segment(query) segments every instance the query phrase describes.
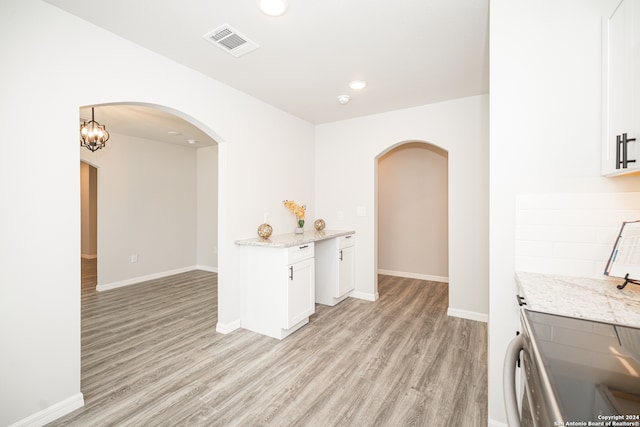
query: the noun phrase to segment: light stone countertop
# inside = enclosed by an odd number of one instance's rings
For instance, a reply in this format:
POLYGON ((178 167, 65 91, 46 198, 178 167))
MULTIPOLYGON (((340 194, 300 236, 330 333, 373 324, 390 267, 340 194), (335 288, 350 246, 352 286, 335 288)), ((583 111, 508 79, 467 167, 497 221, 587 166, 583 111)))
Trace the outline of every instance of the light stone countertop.
POLYGON ((285 248, 332 238, 355 234, 355 231, 351 230, 328 230, 314 231, 306 231, 302 234, 289 233, 287 234, 273 235, 266 239, 260 237, 249 239, 235 241, 234 243, 238 245, 249 246, 255 246, 281 248, 285 248))
POLYGON ((585 278, 526 272, 516 272, 516 278, 521 294, 525 299, 527 308, 531 310, 566 316, 634 327, 640 327, 640 286, 630 283, 622 290, 617 289, 617 285, 623 283, 624 279, 603 277, 602 279, 594 278, 585 278))

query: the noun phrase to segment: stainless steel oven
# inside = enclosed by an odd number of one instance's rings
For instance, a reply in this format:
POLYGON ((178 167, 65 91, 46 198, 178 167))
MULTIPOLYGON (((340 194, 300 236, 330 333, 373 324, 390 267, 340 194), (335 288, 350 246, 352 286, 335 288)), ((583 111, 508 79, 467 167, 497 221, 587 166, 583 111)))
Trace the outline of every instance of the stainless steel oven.
POLYGON ((528 426, 544 427, 575 426, 640 426, 640 329, 542 313, 521 308, 521 333, 509 344, 504 369, 504 392, 509 427, 528 426), (523 396, 518 396, 515 384, 518 363, 522 367, 523 396))

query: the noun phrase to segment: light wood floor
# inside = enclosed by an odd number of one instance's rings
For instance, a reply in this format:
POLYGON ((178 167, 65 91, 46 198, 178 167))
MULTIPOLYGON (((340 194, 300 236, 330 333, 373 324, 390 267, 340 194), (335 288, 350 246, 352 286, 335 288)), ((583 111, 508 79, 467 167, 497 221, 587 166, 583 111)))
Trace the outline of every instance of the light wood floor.
POLYGON ((241 329, 226 335, 216 333, 217 275, 212 273, 196 271, 99 293, 95 291, 95 261, 83 261, 87 266, 83 274, 82 307, 82 389, 86 406, 50 424, 82 426, 395 426, 487 426, 487 324, 447 316, 447 284, 380 276, 378 302, 369 302, 350 298, 334 307, 318 305, 308 325, 281 342, 241 329))

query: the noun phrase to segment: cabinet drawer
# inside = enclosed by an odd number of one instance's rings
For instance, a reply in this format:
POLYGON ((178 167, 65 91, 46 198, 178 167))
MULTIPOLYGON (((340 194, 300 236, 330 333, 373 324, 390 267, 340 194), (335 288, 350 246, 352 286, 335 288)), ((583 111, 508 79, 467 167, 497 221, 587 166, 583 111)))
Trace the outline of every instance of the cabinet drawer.
POLYGON ((355 245, 355 236, 356 235, 352 234, 350 235, 342 236, 338 238, 338 245, 339 249, 340 249, 355 245))
POLYGON ((314 257, 314 243, 308 243, 288 248, 287 252, 288 264, 294 263, 302 260, 314 257))

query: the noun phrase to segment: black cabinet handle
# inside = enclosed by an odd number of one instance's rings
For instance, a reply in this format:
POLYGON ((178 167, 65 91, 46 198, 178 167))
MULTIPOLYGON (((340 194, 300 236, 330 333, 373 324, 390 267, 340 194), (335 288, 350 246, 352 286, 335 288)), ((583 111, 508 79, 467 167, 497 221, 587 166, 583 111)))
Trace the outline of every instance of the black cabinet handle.
MULTIPOLYGON (((519 368, 521 367, 520 354, 519 352, 517 360, 517 367, 519 368)), ((520 335, 520 331, 516 331, 516 336, 519 336, 520 335)))
POLYGON ((339 260, 342 261, 343 259, 343 251, 341 250, 339 250, 339 260))
POLYGON ((621 139, 621 135, 616 135, 616 169, 620 169, 621 163, 621 146, 622 142, 621 139))
POLYGON ((519 295, 516 295, 519 307, 520 306, 527 305, 525 298, 519 295))
POLYGON ((293 266, 289 266, 289 279, 292 280, 293 280, 293 266))
POLYGON ((310 247, 307 245, 303 245, 305 246, 300 246, 299 249, 302 249, 310 247))
POLYGON ((628 138, 626 132, 621 135, 616 135, 616 169, 626 169, 629 163, 634 163, 637 161, 634 159, 628 159, 628 143, 631 142, 636 141, 636 138, 628 138))
POLYGON ((352 235, 349 235, 345 236, 345 239, 348 239, 354 237, 352 235))

